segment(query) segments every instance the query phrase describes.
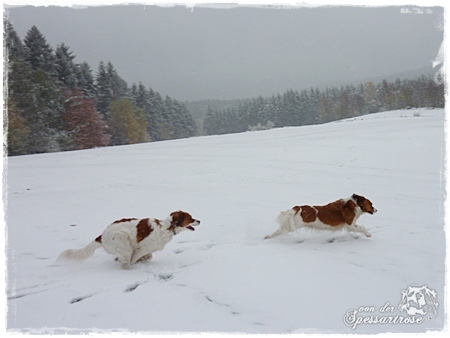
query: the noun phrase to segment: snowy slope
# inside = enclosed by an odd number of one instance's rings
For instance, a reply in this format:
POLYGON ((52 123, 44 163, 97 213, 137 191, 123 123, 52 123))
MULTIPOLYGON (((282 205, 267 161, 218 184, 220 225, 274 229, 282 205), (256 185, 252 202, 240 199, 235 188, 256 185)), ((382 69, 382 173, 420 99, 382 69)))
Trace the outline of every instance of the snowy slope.
POLYGON ((322 125, 280 129, 52 154, 35 155, 10 158, 7 164, 7 330, 50 332, 57 328, 75 332, 108 331, 290 333, 313 332, 361 333, 394 332, 418 332, 441 329, 444 325, 445 234, 444 229, 444 109, 385 112, 322 125), (101 233, 110 222, 123 217, 167 217, 169 213, 179 209, 187 210, 202 222, 194 232, 182 232, 148 263, 139 263, 127 271, 109 255, 100 249, 82 265, 57 265, 54 260, 65 249, 82 247, 101 233), (324 204, 356 192, 371 199, 378 211, 376 215, 363 215, 358 222, 372 233, 373 237, 299 231, 270 240, 262 239, 277 228, 275 220, 279 212, 301 204, 324 204), (360 324, 353 328, 343 322, 348 310, 371 306, 374 313, 359 312, 358 317, 408 315, 398 310, 402 289, 424 285, 437 292, 438 314, 426 315, 420 324, 360 324), (386 303, 396 308, 392 314, 379 312, 386 303))

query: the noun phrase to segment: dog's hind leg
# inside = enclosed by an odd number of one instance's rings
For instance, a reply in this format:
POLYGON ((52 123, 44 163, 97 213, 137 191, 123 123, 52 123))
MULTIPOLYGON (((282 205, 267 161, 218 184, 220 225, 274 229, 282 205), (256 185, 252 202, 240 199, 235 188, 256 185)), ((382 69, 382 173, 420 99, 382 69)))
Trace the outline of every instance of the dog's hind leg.
POLYGON ((128 234, 120 233, 116 234, 107 240, 105 240, 103 245, 106 251, 109 253, 117 256, 117 260, 121 263, 124 269, 130 269, 131 265, 131 260, 133 252, 132 242, 128 234))
POLYGON ((281 229, 279 229, 270 235, 265 236, 264 240, 265 239, 270 239, 275 237, 281 234, 282 233, 281 229))
POLYGON ((296 225, 294 217, 295 217, 295 211, 291 210, 281 212, 277 218, 277 221, 280 225, 279 229, 270 235, 266 236, 265 239, 268 239, 273 238, 279 235, 291 232, 296 230, 296 229, 300 227, 296 225))
POLYGON ((270 239, 280 235, 283 234, 291 232, 291 231, 282 226, 280 228, 270 235, 267 236, 263 239, 270 239))

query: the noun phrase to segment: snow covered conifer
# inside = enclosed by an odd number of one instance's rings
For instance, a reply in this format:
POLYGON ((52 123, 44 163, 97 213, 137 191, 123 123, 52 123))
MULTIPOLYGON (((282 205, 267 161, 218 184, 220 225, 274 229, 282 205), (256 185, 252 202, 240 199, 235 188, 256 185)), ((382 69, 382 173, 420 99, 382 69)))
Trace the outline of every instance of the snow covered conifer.
POLYGON ((23 44, 9 20, 4 20, 4 45, 6 53, 7 61, 12 59, 17 60, 23 60, 24 54, 24 48, 23 44))
POLYGON ((94 98, 96 95, 96 90, 94 82, 94 78, 92 74, 92 70, 90 66, 87 62, 82 62, 81 64, 77 64, 76 67, 76 72, 78 87, 83 91, 86 96, 90 98, 94 98))
POLYGON ((119 100, 123 98, 127 97, 128 92, 128 88, 127 84, 118 74, 111 62, 108 62, 106 66, 103 62, 100 62, 96 78, 97 92, 97 109, 106 116, 109 114, 109 108, 111 103, 115 100, 119 100))
POLYGON ((33 70, 41 69, 47 73, 52 76, 56 75, 55 62, 55 58, 52 47, 47 43, 46 39, 38 29, 36 26, 33 26, 27 33, 24 39, 25 61, 30 65, 33 70))
POLYGON ((78 85, 78 81, 77 77, 76 66, 74 62, 75 55, 70 51, 69 52, 69 47, 63 43, 58 45, 55 51, 55 59, 56 71, 58 79, 63 83, 65 87, 75 89, 78 85))

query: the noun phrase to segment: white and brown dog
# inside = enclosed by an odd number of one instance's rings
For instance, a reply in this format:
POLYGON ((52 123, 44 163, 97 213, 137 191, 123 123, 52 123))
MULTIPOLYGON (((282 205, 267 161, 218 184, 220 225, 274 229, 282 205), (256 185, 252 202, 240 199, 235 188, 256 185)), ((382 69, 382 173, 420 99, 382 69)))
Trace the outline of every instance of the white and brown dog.
POLYGON ((125 269, 129 269, 131 265, 137 262, 151 259, 153 252, 162 250, 167 243, 177 234, 186 229, 195 230, 193 227, 199 225, 201 221, 193 219, 189 213, 182 211, 178 211, 170 214, 170 216, 164 220, 146 218, 142 219, 130 218, 125 218, 114 222, 106 228, 103 233, 85 247, 81 249, 69 249, 61 253, 57 260, 60 261, 70 260, 75 261, 83 261, 92 256, 95 250, 101 247, 107 252, 116 256, 118 261, 122 263, 125 269))
POLYGON ((310 206, 306 205, 300 206, 296 206, 289 210, 281 212, 277 219, 280 226, 274 233, 265 237, 265 239, 272 238, 281 234, 291 232, 304 227, 314 230, 318 230, 339 231, 345 229, 350 232, 356 232, 363 233, 368 237, 372 236, 365 228, 356 224, 359 217, 364 213, 375 214, 377 211, 373 206, 371 201, 362 196, 354 194, 349 198, 341 199, 323 206, 310 206))

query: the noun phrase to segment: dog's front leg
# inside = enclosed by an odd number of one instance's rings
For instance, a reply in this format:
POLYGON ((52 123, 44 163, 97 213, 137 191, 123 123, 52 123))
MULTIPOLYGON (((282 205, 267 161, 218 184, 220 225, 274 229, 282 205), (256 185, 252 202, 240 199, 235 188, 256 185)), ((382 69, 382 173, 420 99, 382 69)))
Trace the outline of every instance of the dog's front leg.
POLYGON ((145 255, 141 257, 137 260, 137 262, 141 262, 148 261, 152 259, 152 255, 151 253, 146 255, 145 255))
POLYGON ((129 269, 131 268, 131 264, 130 259, 121 255, 115 258, 115 261, 122 263, 123 270, 124 269, 129 269))
POLYGON ((127 254, 121 253, 123 254, 119 254, 117 258, 120 263, 122 263, 122 267, 127 270, 131 268, 131 254, 125 253, 127 254))
POLYGON ((135 264, 136 262, 143 261, 151 260, 152 258, 152 253, 148 253, 145 249, 139 248, 134 251, 132 256, 131 259, 131 264, 135 264))
POLYGON ((366 237, 371 237, 371 234, 362 226, 360 226, 356 224, 348 226, 348 231, 353 232, 357 232, 364 233, 366 237))

